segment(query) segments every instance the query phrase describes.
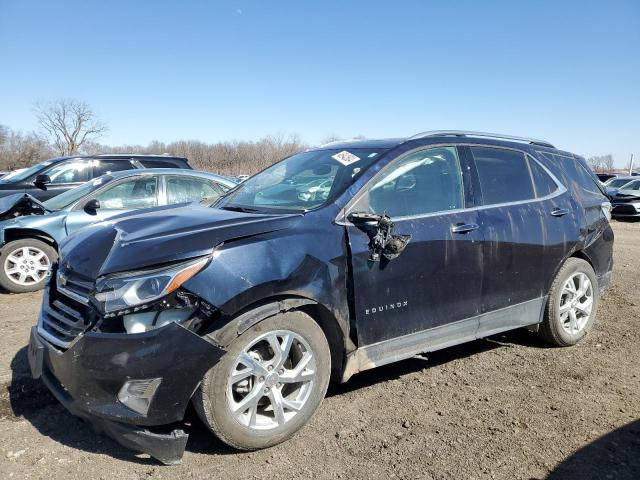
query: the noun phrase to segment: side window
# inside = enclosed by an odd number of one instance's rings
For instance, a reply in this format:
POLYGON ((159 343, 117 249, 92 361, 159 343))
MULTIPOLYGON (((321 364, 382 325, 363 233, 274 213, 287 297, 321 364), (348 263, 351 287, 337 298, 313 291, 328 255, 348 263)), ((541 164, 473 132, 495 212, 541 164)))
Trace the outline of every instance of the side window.
POLYGON ((598 185, 595 175, 593 174, 576 159, 568 156, 549 153, 545 152, 542 154, 549 158, 557 164, 562 167, 569 183, 568 187, 577 195, 584 197, 586 191, 588 198, 592 195, 602 196, 603 194, 598 185))
POLYGON ((441 147, 424 150, 410 154, 384 169, 374 181, 368 190, 369 209, 371 213, 382 214, 387 214, 392 217, 399 217, 425 214, 463 208, 463 191, 461 171, 456 147, 441 147))
POLYGON ((553 180, 537 161, 530 157, 528 158, 536 193, 538 198, 548 196, 559 188, 553 180))
POLYGON ((166 181, 167 197, 167 204, 173 204, 198 201, 207 198, 215 198, 221 195, 222 191, 216 183, 205 179, 182 177, 168 177, 166 181))
POLYGON ((146 168, 180 168, 180 166, 175 164, 172 162, 165 161, 149 160, 139 160, 140 163, 146 168))
POLYGON ((52 185, 53 184, 76 183, 89 181, 89 163, 86 161, 71 161, 69 162, 64 162, 53 166, 44 173, 50 177, 52 185))
POLYGON ((129 170, 134 168, 129 160, 96 160, 93 164, 93 177, 98 177, 108 173, 125 170, 129 170))
POLYGON ((625 190, 640 190, 640 180, 635 180, 624 185, 622 189, 625 190))
POLYGON ((114 186, 96 195, 94 198, 100 201, 101 208, 108 209, 137 209, 157 206, 157 176, 150 177, 141 177, 127 181, 114 186))
POLYGON ((470 147, 477 167, 484 205, 499 204, 527 200, 535 198, 532 180, 525 155, 520 152, 510 150, 487 147, 470 147))

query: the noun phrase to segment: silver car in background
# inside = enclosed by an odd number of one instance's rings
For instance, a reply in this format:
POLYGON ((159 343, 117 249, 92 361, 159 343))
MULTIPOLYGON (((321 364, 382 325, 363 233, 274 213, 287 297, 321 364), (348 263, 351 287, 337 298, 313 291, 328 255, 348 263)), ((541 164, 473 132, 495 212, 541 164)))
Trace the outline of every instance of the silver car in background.
POLYGON ((50 265, 57 259, 58 245, 64 238, 85 226, 133 210, 198 201, 217 198, 236 185, 233 181, 214 174, 184 169, 161 169, 130 170, 111 173, 90 181, 44 202, 39 201, 27 194, 17 193, 0 199, 0 286, 13 293, 34 291, 43 288, 50 265))

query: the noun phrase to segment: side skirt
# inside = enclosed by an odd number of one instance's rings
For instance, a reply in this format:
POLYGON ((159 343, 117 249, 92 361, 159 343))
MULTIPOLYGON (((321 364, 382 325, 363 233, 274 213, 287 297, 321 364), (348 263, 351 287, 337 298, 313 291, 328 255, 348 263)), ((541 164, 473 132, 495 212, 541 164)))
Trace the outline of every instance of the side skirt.
POLYGON ((347 357, 343 374, 342 382, 346 382, 355 373, 409 358, 421 353, 431 352, 496 334, 505 331, 537 324, 542 321, 543 310, 547 296, 539 298, 459 321, 358 348, 347 357))

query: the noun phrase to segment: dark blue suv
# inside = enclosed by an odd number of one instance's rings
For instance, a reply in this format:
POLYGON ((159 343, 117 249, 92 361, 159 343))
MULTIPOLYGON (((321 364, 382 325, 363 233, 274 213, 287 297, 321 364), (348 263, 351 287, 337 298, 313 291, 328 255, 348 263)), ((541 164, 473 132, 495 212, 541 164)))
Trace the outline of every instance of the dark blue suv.
POLYGON ((599 297, 611 279, 613 234, 609 224, 611 205, 584 159, 539 140, 479 133, 438 131, 401 139, 335 143, 293 155, 245 181, 213 205, 167 207, 117 217, 75 233, 61 247, 61 255, 44 295, 41 314, 31 336, 29 355, 32 371, 71 412, 90 421, 129 447, 147 452, 167 464, 180 460, 188 436, 181 430, 157 429, 182 419, 191 401, 206 425, 223 441, 240 449, 258 449, 284 441, 307 422, 322 401, 330 379, 346 381, 357 372, 512 329, 527 327, 555 346, 574 345, 589 332, 596 315, 599 297))

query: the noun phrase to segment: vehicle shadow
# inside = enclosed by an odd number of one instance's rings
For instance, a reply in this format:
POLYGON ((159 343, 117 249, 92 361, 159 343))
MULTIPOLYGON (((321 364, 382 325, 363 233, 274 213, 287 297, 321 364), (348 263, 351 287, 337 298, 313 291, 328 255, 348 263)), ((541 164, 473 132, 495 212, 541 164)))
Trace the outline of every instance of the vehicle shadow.
POLYGON ((548 475, 547 480, 559 480, 574 479, 579 480, 612 478, 618 480, 635 480, 640 478, 640 420, 636 420, 599 438, 580 449, 563 462, 548 475))
MULTIPOLYGON (((40 433, 63 445, 93 453, 104 454, 122 460, 154 465, 159 464, 156 460, 129 450, 105 435, 97 434, 89 424, 72 415, 57 401, 40 380, 31 379, 27 355, 27 347, 23 347, 11 361, 12 379, 8 385, 4 385, 9 394, 0 396, 0 418, 18 419, 23 418, 30 422, 40 433)), ((446 363, 456 359, 465 358, 498 348, 504 348, 512 345, 545 346, 526 333, 511 332, 486 339, 475 341, 429 354, 428 358, 415 358, 360 373, 345 384, 331 386, 327 395, 332 396, 353 391, 382 382, 398 378, 404 375, 446 363)), ((220 441, 202 424, 193 408, 189 406, 184 421, 170 427, 183 429, 190 437, 186 448, 187 452, 215 455, 239 454, 239 452, 220 441)))

